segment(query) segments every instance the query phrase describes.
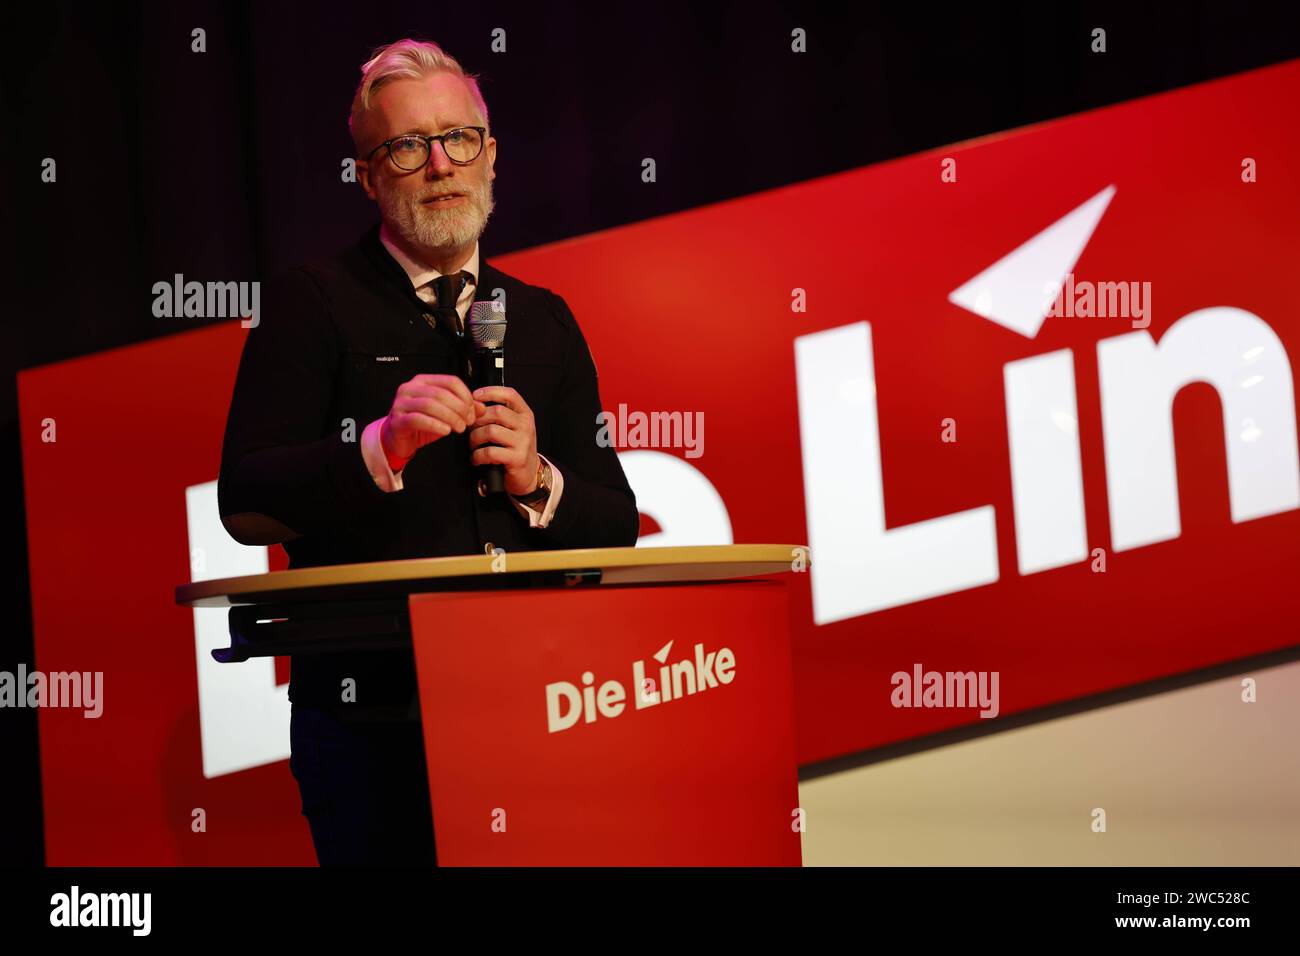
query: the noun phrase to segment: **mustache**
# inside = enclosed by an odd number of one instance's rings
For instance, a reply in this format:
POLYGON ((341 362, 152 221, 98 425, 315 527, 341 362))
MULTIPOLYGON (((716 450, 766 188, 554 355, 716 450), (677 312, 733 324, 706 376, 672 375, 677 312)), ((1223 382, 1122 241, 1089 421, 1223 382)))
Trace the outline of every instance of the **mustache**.
POLYGON ((416 200, 417 203, 428 204, 444 196, 461 196, 474 202, 478 203, 486 192, 486 186, 472 186, 467 189, 456 189, 440 190, 435 193, 426 193, 416 200))

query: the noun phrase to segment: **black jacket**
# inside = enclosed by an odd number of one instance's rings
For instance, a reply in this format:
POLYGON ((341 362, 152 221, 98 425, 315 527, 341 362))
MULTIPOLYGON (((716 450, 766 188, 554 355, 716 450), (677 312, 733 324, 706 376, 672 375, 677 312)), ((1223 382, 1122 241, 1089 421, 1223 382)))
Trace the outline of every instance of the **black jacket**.
MULTIPOLYGON (((398 386, 418 373, 456 374, 457 353, 448 333, 431 328, 424 315, 432 310, 416 296, 406 273, 381 244, 377 224, 354 246, 333 257, 283 273, 263 284, 259 322, 247 331, 227 421, 217 490, 223 524, 236 540, 251 545, 283 542, 291 568, 418 557, 481 554, 495 546, 511 551, 634 545, 638 534, 638 511, 615 450, 597 443, 599 401, 595 364, 576 321, 561 296, 499 272, 481 257, 475 298, 489 299, 503 289, 507 319, 505 381, 523 396, 535 415, 538 449, 563 473, 563 494, 549 527, 535 530, 503 495, 479 496, 466 433, 447 436, 421 448, 405 467, 401 492, 380 491, 369 473, 359 449, 362 429, 389 411, 398 386)), ((415 688, 410 651, 294 657, 289 697, 296 703, 336 703, 343 675, 357 679, 357 703, 403 701, 415 688)))

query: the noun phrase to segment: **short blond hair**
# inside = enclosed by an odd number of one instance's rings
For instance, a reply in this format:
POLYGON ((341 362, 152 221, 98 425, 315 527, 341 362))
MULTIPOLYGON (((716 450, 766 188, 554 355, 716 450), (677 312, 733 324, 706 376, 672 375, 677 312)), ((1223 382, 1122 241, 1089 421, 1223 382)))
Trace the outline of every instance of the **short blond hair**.
POLYGON ((362 79, 353 98, 348 125, 358 156, 362 148, 360 129, 362 116, 370 109, 372 99, 383 85, 394 79, 418 79, 437 73, 446 72, 462 78, 469 88, 481 116, 481 122, 486 128, 489 124, 487 105, 481 93, 476 75, 466 73, 458 62, 434 42, 405 38, 375 49, 370 59, 361 66, 362 79))

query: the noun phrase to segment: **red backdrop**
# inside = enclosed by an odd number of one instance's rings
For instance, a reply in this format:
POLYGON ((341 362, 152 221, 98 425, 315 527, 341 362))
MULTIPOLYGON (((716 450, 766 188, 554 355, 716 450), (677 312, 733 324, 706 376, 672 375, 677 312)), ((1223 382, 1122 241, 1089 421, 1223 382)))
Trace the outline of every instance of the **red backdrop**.
MULTIPOLYGON (((871 327, 886 517, 890 529, 991 504, 997 532, 997 582, 823 625, 814 624, 807 575, 793 575, 790 593, 798 760, 803 764, 978 721, 970 709, 894 709, 889 675, 913 667, 999 671, 1002 715, 1297 643, 1300 510, 1234 524, 1231 518, 1219 395, 1205 384, 1185 388, 1173 406, 1182 533, 1171 541, 1117 552, 1111 548, 1096 343, 1133 330, 1116 320, 1051 318, 1028 338, 948 302, 949 293, 1111 184, 1116 192, 1074 268, 1076 280, 1149 280, 1154 287, 1153 338, 1194 309, 1229 305, 1259 316, 1279 337, 1292 366, 1300 348, 1300 295, 1292 278, 1300 245, 1300 134, 1289 120, 1300 91, 1300 64, 1290 64, 496 259, 499 268, 564 294, 582 324, 597 360, 605 409, 702 411, 707 426, 704 456, 663 449, 700 471, 722 496, 735 542, 808 541, 794 345, 796 337, 864 321, 871 327), (1018 574, 1002 368, 1008 361, 1072 348, 1088 547, 1107 550, 1107 573, 1096 574, 1088 561, 1029 575, 1018 574), (944 418, 957 422, 958 442, 940 440, 944 418), (806 289, 807 312, 791 311, 793 289, 806 289), (939 175, 946 156, 957 160, 955 183, 939 175), (1241 180, 1246 157, 1256 163, 1257 182, 1241 180)), ((234 321, 25 372, 19 378, 37 669, 104 672, 104 715, 91 721, 77 711, 45 709, 39 723, 50 864, 310 863, 309 835, 285 761, 204 777, 193 612, 173 605, 173 587, 192 576, 185 489, 215 480, 226 410, 245 329, 234 321), (57 442, 41 441, 46 418, 57 425, 57 442), (192 829, 196 809, 203 809, 207 832, 192 829)))

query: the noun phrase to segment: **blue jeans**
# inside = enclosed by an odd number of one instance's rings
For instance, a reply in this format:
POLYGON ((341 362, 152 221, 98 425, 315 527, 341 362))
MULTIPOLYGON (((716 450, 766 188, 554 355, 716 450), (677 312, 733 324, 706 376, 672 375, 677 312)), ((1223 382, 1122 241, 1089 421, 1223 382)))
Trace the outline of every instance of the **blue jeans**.
POLYGON ((428 867, 437 865, 422 729, 419 719, 395 720, 363 720, 365 712, 334 712, 295 704, 292 708, 290 769, 297 782, 320 866, 407 866, 428 867))

